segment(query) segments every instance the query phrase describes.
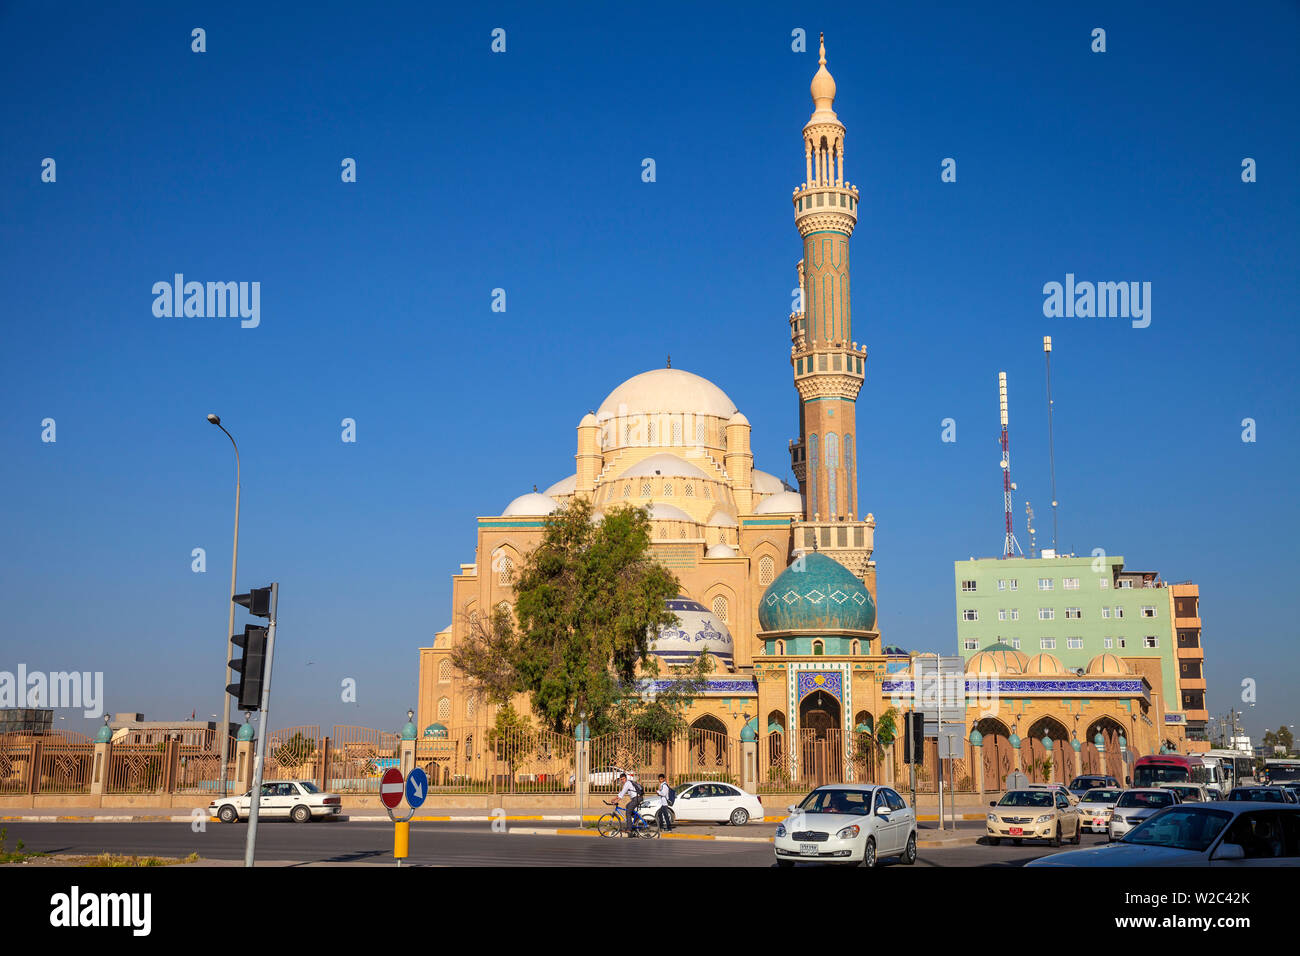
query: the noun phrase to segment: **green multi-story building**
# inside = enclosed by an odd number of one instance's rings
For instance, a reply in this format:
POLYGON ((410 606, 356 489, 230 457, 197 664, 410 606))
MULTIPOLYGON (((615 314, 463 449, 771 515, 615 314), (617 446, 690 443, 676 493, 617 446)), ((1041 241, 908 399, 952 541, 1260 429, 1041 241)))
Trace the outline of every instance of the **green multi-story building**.
MULTIPOLYGON (((1190 676, 1187 650, 1178 651, 1184 636, 1175 626, 1174 591, 1153 572, 1125 570, 1123 556, 1057 556, 1045 550, 1040 558, 985 558, 954 562, 958 651, 966 658, 999 641, 1025 654, 1037 671, 1052 673, 1052 660, 1034 661, 1040 653, 1055 658, 1067 673, 1083 674, 1097 654, 1114 654, 1152 685, 1152 691, 1160 695, 1168 729, 1187 728, 1189 711, 1203 708, 1203 689, 1196 700, 1182 693, 1181 678, 1190 676)), ((1201 678, 1200 663, 1195 664, 1195 678, 1201 678)))

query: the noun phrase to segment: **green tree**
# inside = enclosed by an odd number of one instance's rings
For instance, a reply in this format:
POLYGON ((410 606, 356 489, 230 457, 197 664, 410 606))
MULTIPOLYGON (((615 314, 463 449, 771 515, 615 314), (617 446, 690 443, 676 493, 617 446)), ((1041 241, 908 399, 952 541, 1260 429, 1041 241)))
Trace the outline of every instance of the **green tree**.
POLYGON ((634 683, 636 667, 646 661, 651 633, 677 620, 664 603, 680 592, 679 581, 650 555, 650 522, 646 509, 619 507, 608 510, 600 522, 593 522, 591 502, 578 498, 548 517, 540 544, 524 558, 515 573, 513 616, 500 609, 472 624, 463 643, 453 654, 453 663, 491 698, 501 702, 518 692, 528 693, 535 716, 548 728, 570 734, 584 711, 593 728, 613 719, 613 713, 634 683))

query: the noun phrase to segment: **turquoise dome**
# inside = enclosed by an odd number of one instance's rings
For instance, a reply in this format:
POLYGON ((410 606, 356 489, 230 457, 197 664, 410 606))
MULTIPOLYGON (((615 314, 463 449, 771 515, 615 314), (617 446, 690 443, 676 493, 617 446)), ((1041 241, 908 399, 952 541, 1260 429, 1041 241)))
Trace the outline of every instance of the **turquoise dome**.
POLYGON ((808 630, 846 630, 871 631, 876 623, 876 609, 870 594, 862 581, 840 563, 818 552, 810 552, 799 558, 776 578, 766 591, 760 603, 759 612, 760 628, 765 631, 808 630))
POLYGON ((251 724, 246 721, 239 729, 237 736, 237 741, 251 741, 255 740, 255 731, 251 724))
POLYGON ((95 743, 108 743, 112 741, 113 732, 106 723, 97 731, 95 738, 95 743))
POLYGON ((448 734, 447 728, 440 723, 432 723, 424 729, 423 736, 427 738, 446 738, 448 734))

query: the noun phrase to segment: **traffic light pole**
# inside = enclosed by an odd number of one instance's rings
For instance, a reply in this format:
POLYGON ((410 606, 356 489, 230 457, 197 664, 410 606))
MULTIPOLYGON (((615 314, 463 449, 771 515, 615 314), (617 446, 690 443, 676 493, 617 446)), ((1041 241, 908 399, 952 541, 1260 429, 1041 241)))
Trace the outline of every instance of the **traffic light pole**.
POLYGON ((278 601, 278 583, 272 583, 271 588, 264 676, 262 685, 259 729, 255 759, 245 857, 245 867, 254 867, 255 848, 264 762, 269 730, 269 705, 278 601))

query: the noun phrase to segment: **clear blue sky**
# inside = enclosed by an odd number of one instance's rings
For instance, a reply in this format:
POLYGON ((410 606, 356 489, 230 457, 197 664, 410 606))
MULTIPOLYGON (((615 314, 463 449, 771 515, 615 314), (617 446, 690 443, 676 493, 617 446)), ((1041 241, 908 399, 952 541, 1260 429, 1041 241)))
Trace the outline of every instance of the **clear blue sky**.
POLYGON ((299 14, 264 5, 0 6, 0 260, 4 282, 0 486, 4 502, 0 668, 104 670, 108 707, 162 719, 220 711, 233 499, 232 449, 203 416, 217 411, 239 440, 244 464, 240 586, 283 582, 274 722, 398 726, 415 700, 417 649, 450 621, 450 574, 473 557, 475 518, 572 473, 576 422, 624 378, 671 360, 720 384, 752 421, 757 466, 789 477, 786 443, 798 431, 786 319, 800 246, 788 197, 803 176, 802 129, 823 28, 862 212, 853 242, 853 335, 871 350, 859 407, 861 504, 876 514, 880 620, 887 643, 951 651, 955 638, 952 560, 999 553, 1002 537, 996 372, 1009 372, 1018 534, 1027 497, 1050 528, 1042 335, 1053 335, 1061 549, 1124 554, 1130 565, 1200 582, 1212 712, 1238 704, 1242 677, 1259 681, 1249 730, 1297 720, 1297 311, 1300 16, 1294 3, 1262 2, 1244 10, 1211 3, 1048 5, 546 5, 492 6, 318 4, 299 14), (151 286, 179 271, 191 279, 260 281, 261 327, 242 330, 234 319, 155 318, 151 286), (1041 286, 1070 272, 1082 279, 1152 282, 1152 323, 1043 317, 1041 286), (342 158, 358 160, 358 183, 339 182, 342 158), (340 703, 343 678, 358 680, 358 704, 340 703), (190 53, 191 28, 207 29, 207 53, 190 53), (809 32, 811 53, 790 51, 795 27, 809 32), (1107 29, 1107 53, 1090 53, 1090 31, 1107 29), (958 182, 940 183, 943 158, 957 159, 958 182), (1258 161, 1258 183, 1241 182, 1242 158, 1258 161), (340 442, 342 418, 357 420, 358 442, 340 442), (957 443, 939 441, 943 418, 957 419, 957 443), (42 158, 57 160, 57 183, 40 182, 42 158), (507 53, 489 51, 494 27, 507 30, 507 53), (194 547, 207 549, 207 573, 190 572, 194 547), (642 158, 656 159, 657 183, 641 182, 642 158), (1241 442, 1244 417, 1257 420, 1258 442, 1241 442), (489 310, 495 287, 507 289, 507 312, 489 310), (41 443, 44 418, 57 420, 57 443, 41 443))

